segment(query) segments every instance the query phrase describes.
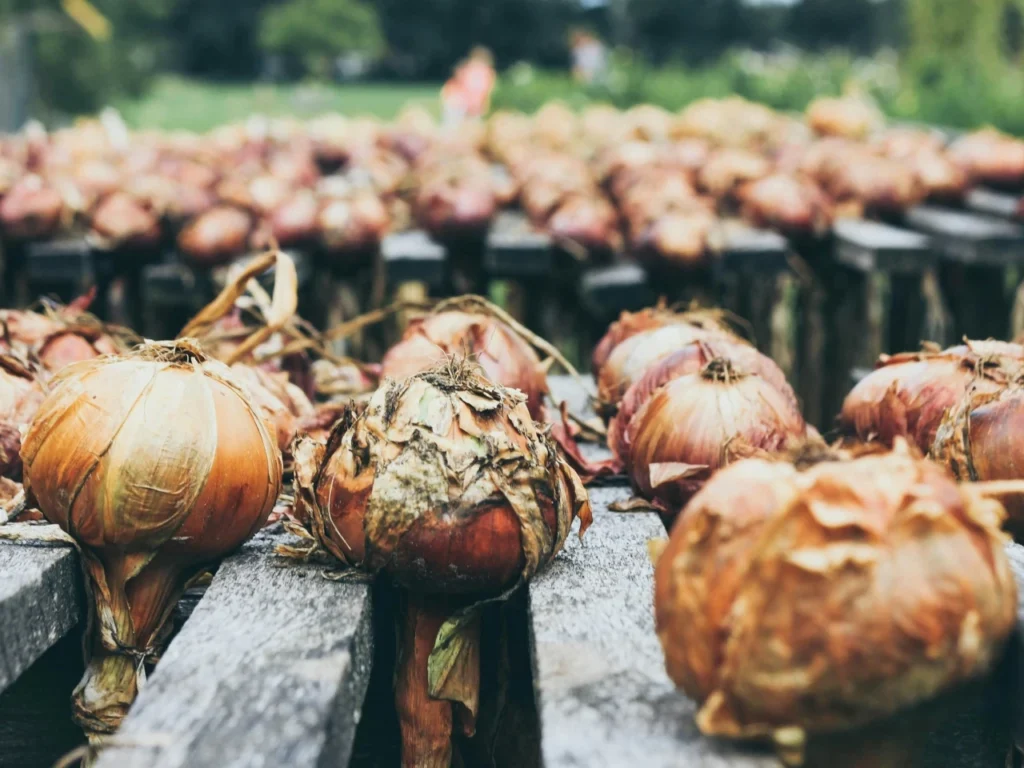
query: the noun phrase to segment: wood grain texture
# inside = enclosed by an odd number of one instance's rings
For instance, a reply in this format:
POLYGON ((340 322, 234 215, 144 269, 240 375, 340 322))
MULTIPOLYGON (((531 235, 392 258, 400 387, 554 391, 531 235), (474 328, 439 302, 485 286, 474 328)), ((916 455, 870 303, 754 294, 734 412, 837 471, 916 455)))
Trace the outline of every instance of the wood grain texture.
POLYGON ((34 662, 79 622, 84 606, 81 590, 81 576, 76 553, 68 547, 40 546, 0 541, 0 692, 7 688, 34 662))
POLYGON ((370 673, 372 654, 370 587, 364 583, 338 583, 323 578, 325 567, 280 560, 273 551, 275 545, 289 538, 280 533, 264 532, 221 565, 213 582, 178 636, 173 640, 122 726, 119 736, 126 746, 105 750, 97 768, 251 768, 275 766, 328 768, 347 765, 370 673))
POLYGON ((626 489, 591 489, 595 520, 582 542, 571 534, 564 551, 529 586, 530 625, 533 641, 533 671, 539 711, 543 765, 547 768, 582 766, 593 768, 629 766, 695 768, 764 768, 777 765, 772 756, 701 736, 693 721, 695 704, 676 691, 665 672, 662 652, 653 627, 653 570, 648 557, 646 541, 666 536, 661 522, 654 514, 617 514, 607 510, 610 503, 630 496, 626 489))

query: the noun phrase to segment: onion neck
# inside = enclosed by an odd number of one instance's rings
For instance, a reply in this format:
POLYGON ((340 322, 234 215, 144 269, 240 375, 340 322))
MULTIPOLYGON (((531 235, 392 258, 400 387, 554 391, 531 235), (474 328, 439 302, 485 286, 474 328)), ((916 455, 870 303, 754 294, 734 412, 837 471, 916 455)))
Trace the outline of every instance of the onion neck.
POLYGON ((709 361, 701 370, 700 375, 703 380, 729 384, 736 382, 747 375, 738 371, 729 359, 724 357, 716 357, 709 361))

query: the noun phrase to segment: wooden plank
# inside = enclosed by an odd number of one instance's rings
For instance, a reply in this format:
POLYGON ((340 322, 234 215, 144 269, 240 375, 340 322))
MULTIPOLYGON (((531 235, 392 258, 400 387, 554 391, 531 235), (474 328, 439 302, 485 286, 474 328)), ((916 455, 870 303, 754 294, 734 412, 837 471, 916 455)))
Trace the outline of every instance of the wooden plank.
POLYGON ((437 287, 444 283, 446 256, 444 247, 433 241, 423 230, 410 230, 389 235, 383 241, 381 249, 387 272, 389 282, 393 285, 405 282, 423 282, 432 287, 437 287))
POLYGON ((708 768, 775 768, 777 761, 769 753, 701 736, 693 721, 696 705, 676 690, 667 676, 653 620, 653 570, 647 554, 647 540, 666 537, 664 527, 654 514, 618 514, 608 511, 608 504, 630 496, 625 488, 592 488, 595 522, 581 542, 572 534, 563 553, 529 585, 529 618, 533 647, 533 669, 540 724, 542 757, 545 768, 643 766, 647 768, 693 766, 708 768))
POLYGON ((965 201, 967 208, 978 213, 1008 219, 1015 219, 1020 218, 1024 209, 1024 198, 1014 195, 983 188, 969 190, 965 201))
POLYGON ((835 238, 835 259, 840 264, 865 273, 877 271, 914 273, 923 271, 933 265, 937 260, 930 248, 928 237, 920 233, 873 221, 853 219, 842 219, 834 223, 833 230, 835 238))
POLYGON ((909 226, 931 236, 933 247, 946 259, 969 265, 1004 266, 1024 262, 1024 229, 1008 222, 990 217, 923 204, 908 211, 905 221, 909 226))
POLYGON ((327 768, 347 766, 370 674, 372 651, 370 587, 364 583, 338 583, 323 578, 325 567, 280 560, 272 550, 289 536, 267 530, 222 564, 205 596, 168 649, 118 732, 126 746, 105 750, 96 768, 239 768, 258 765, 298 768, 327 768))
POLYGON ((516 278, 548 275, 554 267, 553 242, 549 235, 536 229, 521 212, 500 212, 495 219, 488 234, 484 263, 486 271, 494 278, 516 278))
POLYGON ((721 223, 718 235, 721 245, 712 263, 713 270, 719 273, 723 271, 774 272, 788 271, 790 247, 785 237, 773 231, 754 228, 738 221, 726 221, 721 223))
POLYGON ((84 605, 80 589, 81 577, 76 553, 69 547, 45 546, 0 541, 0 692, 6 688, 79 622, 84 605))
POLYGON ((580 281, 580 295, 582 303, 590 312, 599 317, 608 318, 615 317, 621 310, 635 311, 654 303, 657 298, 655 290, 650 284, 646 271, 636 264, 623 262, 608 266, 588 269, 583 274, 580 281))
POLYGON ((69 285, 73 291, 80 291, 95 282, 92 248, 84 238, 78 237, 30 243, 26 246, 26 273, 31 289, 34 285, 41 284, 47 288, 60 284, 69 285))

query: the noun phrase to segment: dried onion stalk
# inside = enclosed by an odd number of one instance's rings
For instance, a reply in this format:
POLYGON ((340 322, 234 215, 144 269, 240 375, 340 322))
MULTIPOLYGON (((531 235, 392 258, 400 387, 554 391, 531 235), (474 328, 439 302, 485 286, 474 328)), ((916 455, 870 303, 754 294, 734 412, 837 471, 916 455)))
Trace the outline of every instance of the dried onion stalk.
POLYGON ((249 539, 265 522, 281 489, 281 456, 257 409, 226 366, 206 358, 193 342, 147 344, 130 355, 81 362, 62 371, 27 432, 22 449, 26 485, 34 494, 45 517, 77 539, 96 611, 89 666, 73 697, 74 717, 90 736, 114 732, 135 697, 144 673, 143 661, 152 654, 176 600, 197 572, 249 539))
POLYGON ((531 419, 522 394, 487 382, 476 365, 454 360, 444 366, 400 380, 386 380, 358 417, 351 410, 335 427, 326 446, 302 439, 295 449, 297 514, 308 519, 317 542, 339 561, 373 573, 385 571, 409 591, 404 612, 396 697, 403 738, 403 765, 447 768, 452 758, 451 736, 454 720, 472 734, 479 701, 479 623, 474 601, 500 599, 528 580, 560 550, 575 517, 581 518, 581 536, 592 516, 582 484, 547 437, 531 419))
MULTIPOLYGON (((670 678, 701 705, 696 722, 705 734, 733 737, 775 737, 777 744, 798 745, 880 721, 983 673, 994 663, 1016 620, 1016 588, 998 528, 1003 509, 968 486, 959 486, 937 465, 912 455, 902 442, 896 452, 817 464, 801 471, 789 463, 749 459, 720 471, 688 505, 656 565, 656 622, 670 678)), ((898 756, 874 754, 859 763, 837 747, 820 763, 897 766, 913 764, 898 756)), ((870 750, 880 747, 862 738, 845 744, 870 750)))

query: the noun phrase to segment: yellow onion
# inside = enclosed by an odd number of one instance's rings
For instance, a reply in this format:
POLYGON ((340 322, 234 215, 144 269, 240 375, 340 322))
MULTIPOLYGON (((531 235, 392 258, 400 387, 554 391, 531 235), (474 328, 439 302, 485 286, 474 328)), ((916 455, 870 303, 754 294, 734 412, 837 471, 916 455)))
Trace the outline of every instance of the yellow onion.
POLYGON ((593 374, 597 377, 617 346, 631 337, 643 332, 671 325, 690 325, 697 329, 732 333, 714 312, 707 311, 679 312, 660 304, 635 312, 621 312, 619 319, 611 324, 608 330, 595 347, 591 361, 593 374))
POLYGON ((581 520, 581 534, 592 518, 585 488, 545 433, 530 417, 523 394, 488 382, 477 365, 454 360, 441 367, 400 380, 386 380, 358 417, 350 411, 336 426, 326 446, 303 440, 296 446, 296 498, 300 516, 307 516, 318 544, 342 562, 375 573, 383 571, 408 590, 397 676, 396 703, 402 728, 404 765, 448 767, 453 713, 458 712, 464 723, 475 721, 479 694, 479 621, 471 601, 505 596, 529 579, 561 549, 575 517, 581 520))
POLYGON ((313 416, 314 408, 309 399, 300 388, 289 382, 287 372, 272 372, 260 367, 242 363, 235 363, 230 367, 236 379, 246 390, 263 415, 266 424, 281 451, 286 454, 297 432, 299 421, 313 416))
POLYGON ((727 359, 717 358, 708 363, 700 372, 676 378, 655 392, 631 420, 626 438, 630 446, 628 462, 632 484, 640 495, 657 503, 669 522, 714 472, 726 463, 730 444, 771 452, 780 450, 806 437, 807 425, 790 395, 783 393, 761 376, 738 372, 727 359))
POLYGON ((794 409, 799 410, 799 405, 796 396, 782 371, 775 362, 746 343, 725 337, 694 342, 670 354, 650 367, 626 392, 608 429, 608 446, 620 461, 626 463, 629 459, 629 426, 633 417, 662 386, 679 377, 698 373, 715 358, 727 359, 737 372, 758 374, 788 399, 794 409))
POLYGON ((0 355, 0 477, 18 479, 21 474, 21 430, 29 425, 45 396, 45 388, 36 372, 20 360, 12 355, 0 355))
POLYGON ((1024 362, 1024 347, 1016 344, 988 341, 982 342, 971 341, 941 352, 930 351, 883 357, 875 370, 857 384, 845 399, 839 421, 843 431, 864 441, 877 441, 890 446, 897 437, 907 437, 923 452, 930 451, 938 427, 946 411, 958 403, 972 383, 979 392, 995 392, 1005 377, 1005 371, 1014 369, 1024 362))
POLYGON ((529 410, 533 418, 541 419, 544 397, 548 391, 546 373, 536 352, 518 333, 498 318, 482 313, 453 310, 443 310, 411 322, 400 341, 387 352, 382 361, 381 374, 386 377, 399 378, 430 369, 450 356, 472 356, 482 368, 487 378, 499 385, 518 389, 526 395, 529 410))
POLYGON ((46 518, 77 539, 96 611, 89 666, 73 697, 73 716, 91 735, 115 731, 137 693, 142 662, 153 653, 171 609, 191 578, 252 536, 266 520, 281 489, 281 456, 257 409, 227 367, 206 357, 188 340, 175 343, 152 343, 124 357, 107 357, 70 366, 59 375, 25 437, 22 449, 25 481, 46 518))
MULTIPOLYGON (((945 464, 958 479, 965 481, 1024 481, 1024 391, 1022 374, 1019 370, 1013 380, 1002 386, 993 386, 990 379, 981 379, 967 390, 958 404, 948 410, 939 427, 931 451, 932 458, 945 464)), ((999 497, 1007 511, 1006 528, 1019 540, 1024 538, 1024 483, 1011 483, 999 497)))
MULTIPOLYGON (((914 706, 986 671, 995 661, 1016 620, 1016 588, 998 529, 1001 505, 952 480, 940 466, 912 455, 905 449, 852 459, 824 461, 799 470, 789 463, 747 459, 722 470, 690 501, 657 562, 655 576, 656 627, 665 653, 668 674, 700 707, 696 723, 705 734, 732 737, 773 737, 787 745, 855 729, 914 706)), ((864 761, 855 764, 905 766, 913 762, 864 761)))
POLYGON ((680 323, 670 324, 630 336, 614 348, 597 377, 598 396, 608 411, 613 411, 627 391, 650 367, 686 345, 702 340, 722 338, 743 344, 739 338, 716 325, 694 324, 686 320, 680 323))

